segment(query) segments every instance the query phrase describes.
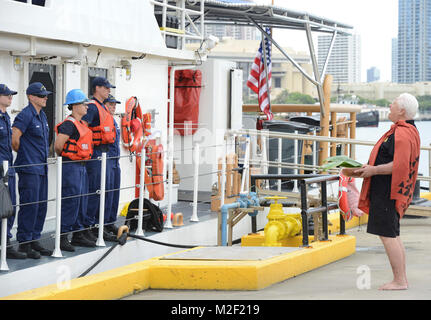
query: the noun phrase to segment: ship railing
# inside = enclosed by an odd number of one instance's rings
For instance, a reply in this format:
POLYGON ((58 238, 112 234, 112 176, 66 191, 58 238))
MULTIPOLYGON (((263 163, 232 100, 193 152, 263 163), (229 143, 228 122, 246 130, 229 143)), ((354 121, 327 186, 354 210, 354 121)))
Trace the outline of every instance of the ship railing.
MULTIPOLYGON (((252 164, 256 166, 260 165, 265 168, 272 167, 294 169, 296 174, 301 173, 305 170, 309 170, 316 174, 322 171, 320 165, 324 159, 317 159, 316 154, 321 151, 322 146, 321 142, 327 142, 340 147, 341 154, 345 154, 352 159, 356 159, 356 146, 364 146, 373 147, 377 141, 370 141, 346 138, 326 137, 322 136, 293 133, 287 133, 262 130, 243 129, 241 130, 228 130, 225 137, 235 137, 239 136, 248 137, 257 137, 261 139, 262 149, 266 149, 269 139, 278 139, 280 141, 284 139, 296 141, 309 142, 316 142, 320 145, 313 144, 313 164, 305 164, 303 160, 299 163, 294 161, 287 161, 293 159, 303 158, 296 147, 295 153, 287 158, 282 158, 282 151, 279 147, 277 160, 273 161, 269 160, 264 151, 259 158, 251 158, 247 160, 252 164)), ((431 182, 431 145, 429 146, 421 146, 420 151, 428 154, 428 176, 419 175, 417 180, 431 182)), ((249 154, 259 154, 255 150, 249 154)), ((251 148, 257 148, 257 145, 252 145, 251 148)), ((338 172, 338 170, 331 170, 331 172, 338 172)), ((431 183, 428 190, 431 192, 431 183)), ((304 153, 304 148, 301 149, 304 153)), ((328 149, 334 147, 330 146, 328 149)))
MULTIPOLYGON (((15 211, 15 219, 14 223, 17 223, 19 212, 19 208, 24 206, 46 204, 48 213, 49 210, 48 203, 55 203, 55 221, 54 234, 48 233, 48 237, 44 239, 41 238, 35 241, 51 239, 54 238, 54 248, 52 257, 59 258, 63 256, 60 249, 61 225, 61 205, 63 200, 100 195, 99 216, 99 220, 94 227, 98 228, 98 232, 96 244, 97 247, 106 247, 103 236, 105 227, 110 224, 104 221, 105 213, 105 197, 107 193, 137 188, 139 191, 137 216, 130 219, 137 219, 137 226, 136 235, 143 236, 144 214, 144 197, 149 195, 145 193, 147 187, 155 183, 143 183, 145 171, 140 169, 140 183, 115 189, 108 189, 106 186, 106 164, 108 160, 136 157, 143 157, 140 163, 145 163, 146 157, 154 153, 135 153, 114 157, 108 157, 106 153, 102 153, 100 157, 79 162, 101 161, 101 181, 100 188, 94 192, 73 195, 65 197, 62 194, 62 176, 63 162, 62 157, 48 158, 47 163, 16 166, 9 166, 8 160, 3 162, 3 171, 7 177, 9 169, 13 169, 36 166, 55 166, 55 197, 49 198, 51 193, 48 189, 47 200, 28 203, 20 203, 19 196, 18 183, 15 183, 16 202, 13 206, 15 211)), ((200 156, 200 145, 196 144, 191 148, 186 148, 178 150, 174 150, 175 153, 182 152, 193 152, 194 175, 190 176, 185 176, 181 177, 182 180, 193 179, 194 183, 193 200, 193 213, 191 221, 199 222, 198 215, 198 181, 200 177, 220 174, 219 170, 209 172, 199 173, 199 168, 201 163, 200 156)), ((7 218, 2 219, 0 237, 1 242, 0 271, 9 271, 6 259, 7 251, 7 218)), ((218 144, 216 145, 208 145, 202 148, 226 148, 228 144, 218 144)), ((172 200, 172 194, 168 191, 167 195, 168 211, 171 206, 172 200)), ((172 222, 168 217, 165 228, 172 228, 172 222)), ((162 153, 165 160, 170 151, 168 151, 155 152, 159 154, 162 153)), ((166 187, 170 180, 166 178, 157 183, 163 183, 166 187)), ((53 186, 52 181, 48 181, 51 190, 53 186)), ((15 172, 15 181, 17 181, 18 174, 15 172)), ((52 218, 47 216, 44 222, 45 227, 45 221, 52 218)), ((30 241, 19 243, 22 244, 29 243, 34 241, 30 241)), ((131 220, 126 218, 125 223, 131 220)), ((71 233, 78 231, 83 230, 75 230, 71 233)), ((165 213, 169 218, 169 213, 165 213)))

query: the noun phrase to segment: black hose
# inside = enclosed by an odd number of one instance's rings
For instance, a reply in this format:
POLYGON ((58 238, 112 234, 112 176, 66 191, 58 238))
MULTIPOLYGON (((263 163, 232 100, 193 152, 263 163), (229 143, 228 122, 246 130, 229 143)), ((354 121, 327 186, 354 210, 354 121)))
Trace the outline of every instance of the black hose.
POLYGON ((171 244, 157 241, 148 239, 144 237, 131 234, 128 234, 129 237, 142 240, 161 245, 173 247, 180 248, 186 248, 184 249, 190 248, 201 247, 205 247, 207 246, 193 245, 185 245, 171 244))
POLYGON ((117 241, 119 241, 113 245, 99 260, 97 260, 95 264, 94 264, 88 269, 77 278, 79 278, 83 277, 86 275, 92 270, 103 260, 120 244, 120 245, 124 245, 126 243, 127 239, 127 234, 128 233, 124 232, 117 241))

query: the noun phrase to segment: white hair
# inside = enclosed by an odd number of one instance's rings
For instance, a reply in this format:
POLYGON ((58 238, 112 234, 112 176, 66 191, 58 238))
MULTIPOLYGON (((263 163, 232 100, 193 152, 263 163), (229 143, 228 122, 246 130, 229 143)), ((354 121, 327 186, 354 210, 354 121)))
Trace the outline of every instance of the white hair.
POLYGON ((397 102, 398 102, 400 108, 405 110, 406 112, 406 117, 409 119, 413 119, 415 116, 417 112, 418 108, 418 102, 416 98, 412 95, 408 93, 403 93, 397 98, 397 102))

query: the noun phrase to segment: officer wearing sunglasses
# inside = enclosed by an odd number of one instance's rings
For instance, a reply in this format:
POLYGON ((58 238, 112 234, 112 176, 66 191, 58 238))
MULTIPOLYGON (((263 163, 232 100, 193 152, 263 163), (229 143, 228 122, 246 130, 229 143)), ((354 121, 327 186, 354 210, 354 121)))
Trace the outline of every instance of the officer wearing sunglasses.
POLYGON ((46 107, 48 96, 53 92, 48 91, 43 84, 38 81, 29 85, 26 91, 29 103, 15 118, 12 128, 12 149, 18 153, 15 161, 16 171, 19 177, 18 185, 20 201, 21 204, 18 215, 18 220, 17 239, 20 244, 18 250, 27 254, 27 258, 39 259, 41 255, 50 256, 53 252, 43 247, 38 241, 40 239, 47 211, 47 193, 48 189, 47 172, 47 162, 49 147, 49 128, 46 113, 42 110, 46 107), (23 205, 27 203, 35 203, 30 205, 23 205))

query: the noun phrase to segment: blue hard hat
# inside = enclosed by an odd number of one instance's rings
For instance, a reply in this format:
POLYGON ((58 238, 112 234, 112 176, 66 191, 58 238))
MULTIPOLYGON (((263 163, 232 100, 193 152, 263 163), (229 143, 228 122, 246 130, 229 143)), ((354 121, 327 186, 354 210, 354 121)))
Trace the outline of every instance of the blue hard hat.
POLYGON ((64 105, 70 105, 82 103, 86 103, 90 101, 81 89, 74 89, 70 91, 69 91, 66 96, 66 103, 65 101, 64 105))

